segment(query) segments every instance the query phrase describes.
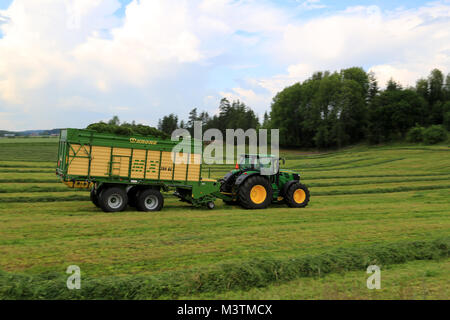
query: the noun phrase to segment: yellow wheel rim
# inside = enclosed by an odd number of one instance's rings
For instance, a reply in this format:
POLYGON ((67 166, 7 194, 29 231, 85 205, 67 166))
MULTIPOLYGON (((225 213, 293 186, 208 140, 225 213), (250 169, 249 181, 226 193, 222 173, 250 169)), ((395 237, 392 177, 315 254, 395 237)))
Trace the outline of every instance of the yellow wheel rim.
POLYGON ((250 198, 252 202, 256 204, 260 204, 264 202, 267 196, 267 192, 264 186, 260 185, 257 185, 253 186, 250 192, 250 198))
POLYGON ((304 202, 306 198, 306 194, 304 190, 302 189, 298 189, 294 192, 293 197, 294 201, 299 204, 303 203, 304 202))

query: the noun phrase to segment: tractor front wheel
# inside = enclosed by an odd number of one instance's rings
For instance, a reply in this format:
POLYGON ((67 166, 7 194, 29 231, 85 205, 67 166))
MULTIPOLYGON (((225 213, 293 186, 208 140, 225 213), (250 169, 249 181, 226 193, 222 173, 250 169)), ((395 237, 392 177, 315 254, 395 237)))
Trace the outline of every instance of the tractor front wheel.
POLYGON ((289 187, 289 188, 286 194, 286 200, 289 207, 298 208, 302 208, 307 206, 309 202, 310 198, 310 194, 308 189, 305 185, 298 183, 296 183, 289 187))
POLYGON ((254 176, 248 178, 240 187, 238 192, 239 198, 239 202, 244 208, 251 209, 262 209, 267 208, 270 204, 272 200, 273 195, 273 191, 271 186, 269 182, 266 178, 259 176, 254 176))

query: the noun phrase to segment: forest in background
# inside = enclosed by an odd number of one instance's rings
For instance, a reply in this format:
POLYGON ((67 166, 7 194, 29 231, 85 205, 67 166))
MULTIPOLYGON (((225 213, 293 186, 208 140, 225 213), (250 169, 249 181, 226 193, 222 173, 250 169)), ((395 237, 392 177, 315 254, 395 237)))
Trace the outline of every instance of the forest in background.
POLYGON ((219 112, 211 117, 206 111, 199 111, 197 107, 192 109, 187 120, 180 119, 172 113, 158 120, 158 129, 141 124, 120 122, 117 115, 107 123, 101 122, 92 124, 87 127, 100 132, 110 132, 120 134, 140 134, 169 138, 174 129, 183 128, 189 130, 192 135, 195 120, 203 123, 203 130, 214 128, 221 130, 225 137, 225 129, 280 129, 280 145, 284 147, 317 148, 321 149, 338 148, 362 142, 376 144, 394 141, 424 142, 430 144, 446 141, 450 127, 450 73, 445 77, 443 72, 437 69, 432 70, 427 78, 422 78, 417 81, 415 87, 404 87, 393 79, 389 80, 385 88, 381 89, 373 73, 365 72, 361 67, 353 67, 337 72, 316 72, 306 80, 287 87, 277 94, 273 99, 270 112, 265 112, 261 123, 257 115, 251 108, 241 101, 229 101, 226 97, 220 101, 219 112))
POLYGON ((443 72, 437 69, 432 70, 427 78, 418 79, 415 87, 404 87, 393 79, 388 82, 385 89, 380 89, 378 82, 373 73, 365 72, 361 67, 353 67, 336 72, 316 72, 308 79, 285 88, 273 98, 270 112, 264 114, 262 123, 258 122, 258 117, 252 109, 241 101, 230 101, 224 97, 220 102, 218 114, 211 116, 205 111, 199 112, 197 108, 192 109, 187 121, 181 120, 174 114, 168 115, 159 120, 158 129, 168 134, 177 128, 185 128, 192 131, 194 121, 201 121, 205 129, 218 128, 224 133, 226 128, 234 129, 263 128, 280 130, 280 144, 285 147, 322 148, 340 147, 365 141, 375 144, 392 141, 405 140, 416 142, 436 143, 445 140, 450 129, 450 73, 445 77, 443 72))

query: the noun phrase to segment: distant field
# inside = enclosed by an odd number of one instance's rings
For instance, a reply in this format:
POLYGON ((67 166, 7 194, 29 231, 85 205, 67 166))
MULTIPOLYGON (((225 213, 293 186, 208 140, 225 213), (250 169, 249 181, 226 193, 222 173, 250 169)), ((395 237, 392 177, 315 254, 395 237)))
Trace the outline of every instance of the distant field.
MULTIPOLYGON (((359 146, 335 152, 307 154, 293 150, 281 152, 287 159, 285 167, 300 172, 303 182, 311 188, 311 203, 306 209, 291 209, 281 204, 258 212, 225 205, 218 199, 216 210, 196 209, 167 194, 164 211, 156 213, 143 213, 130 210, 114 214, 101 212, 90 203, 88 192, 70 190, 60 183, 54 173, 57 146, 56 139, 31 139, 0 139, 0 270, 0 298, 17 298, 21 283, 35 283, 38 288, 48 288, 46 282, 64 284, 66 266, 74 264, 80 266, 83 276, 92 281, 106 277, 104 292, 122 298, 159 298, 292 299, 319 299, 350 298, 359 299, 448 298, 449 279, 450 203, 450 148, 446 145, 431 146, 395 145, 371 147, 359 146), (365 288, 366 273, 360 262, 348 267, 332 268, 325 261, 329 254, 346 259, 372 259, 371 247, 378 250, 376 256, 382 268, 382 290, 375 292, 365 288), (317 270, 287 273, 286 268, 273 278, 263 281, 251 272, 267 272, 266 264, 296 266, 292 259, 299 259, 303 265, 319 266, 317 270), (160 289, 164 284, 163 278, 178 281, 159 291, 146 291, 135 283, 142 283, 141 278, 160 289), (230 283, 222 287, 214 279, 230 276, 219 270, 233 270, 236 279, 254 279, 241 284, 231 276, 230 283), (443 243, 429 247, 440 252, 415 252, 438 238, 443 243), (198 288, 192 289, 192 283, 207 277, 198 288), (120 291, 110 289, 116 284, 120 291)), ((233 165, 204 166, 204 176, 210 172, 212 177, 222 177, 233 165)), ((24 297, 36 298, 35 293, 24 291, 24 297)), ((80 298, 99 297, 93 291, 80 298)))
POLYGON ((0 138, 0 144, 9 143, 15 144, 20 143, 37 143, 50 142, 57 143, 57 142, 59 138, 57 137, 16 137, 12 138, 0 138))

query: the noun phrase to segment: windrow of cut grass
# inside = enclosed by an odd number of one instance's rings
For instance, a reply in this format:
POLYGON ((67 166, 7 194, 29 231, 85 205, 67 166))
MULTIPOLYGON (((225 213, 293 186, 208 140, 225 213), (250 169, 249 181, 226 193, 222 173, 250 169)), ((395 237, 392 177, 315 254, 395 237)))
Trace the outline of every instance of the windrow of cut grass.
POLYGON ((61 183, 61 181, 60 179, 55 177, 56 178, 28 178, 30 179, 22 178, 13 178, 1 179, 0 177, 0 184, 2 184, 7 183, 5 184, 14 183, 61 183))
POLYGON ((13 274, 0 272, 0 299, 147 299, 176 298, 180 296, 212 292, 223 292, 231 290, 244 290, 265 287, 273 283, 282 283, 302 277, 320 276, 335 272, 344 272, 354 270, 362 270, 373 264, 380 266, 403 263, 408 261, 421 260, 446 259, 450 253, 450 238, 443 238, 430 241, 413 241, 374 245, 358 248, 339 248, 317 255, 312 255, 282 259, 266 258, 230 263, 220 264, 198 270, 194 269, 186 271, 164 272, 157 275, 147 276, 105 277, 95 278, 87 276, 82 278, 82 285, 80 290, 68 290, 66 286, 67 276, 59 273, 50 273, 35 275, 13 274))
POLYGON ((44 192, 67 192, 71 190, 67 186, 62 183, 31 183, 0 183, 0 193, 23 193, 44 192))
POLYGON ((418 173, 414 174, 374 174, 352 175, 342 175, 334 176, 332 175, 328 176, 324 175, 314 176, 308 174, 302 175, 305 179, 310 180, 315 180, 338 179, 352 179, 375 178, 396 178, 401 179, 405 178, 426 177, 434 177, 438 176, 441 177, 444 175, 441 173, 418 173))
POLYGON ((34 169, 30 169, 24 168, 25 169, 19 168, 0 168, 0 173, 45 173, 50 175, 55 173, 55 170, 39 168, 34 169))
POLYGON ((314 172, 315 171, 327 171, 348 170, 352 170, 370 167, 372 166, 376 166, 388 164, 392 163, 392 162, 404 160, 404 158, 398 158, 394 159, 390 159, 374 161, 371 161, 367 163, 363 163, 355 164, 351 166, 322 167, 314 168, 307 168, 307 169, 299 167, 294 167, 290 168, 291 170, 300 171, 314 172))
POLYGON ((0 168, 5 171, 9 169, 11 170, 22 169, 22 168, 27 169, 44 169, 42 170, 55 169, 55 163, 43 162, 36 160, 34 163, 30 161, 0 161, 0 168))
POLYGON ((29 191, 25 192, 9 193, 0 193, 0 202, 6 203, 21 202, 19 203, 34 202, 47 202, 70 201, 89 201, 89 193, 85 192, 82 190, 67 189, 62 191, 56 192, 52 191, 52 192, 43 191, 38 193, 29 191))
POLYGON ((324 187, 345 186, 374 185, 386 184, 397 183, 403 183, 407 185, 411 183, 424 182, 446 181, 450 183, 450 176, 444 176, 441 175, 437 176, 429 176, 417 177, 403 178, 405 177, 397 178, 389 178, 367 179, 363 178, 353 179, 346 178, 334 179, 322 179, 323 182, 306 182, 308 187, 315 188, 324 187))
POLYGON ((450 184, 445 184, 441 185, 429 185, 407 186, 385 187, 380 188, 360 189, 361 190, 355 189, 350 190, 346 189, 339 189, 341 190, 332 189, 321 191, 314 191, 314 196, 324 196, 331 195, 335 196, 344 195, 372 194, 393 193, 401 192, 418 191, 424 191, 446 189, 450 189, 450 184))
POLYGON ((51 174, 45 172, 27 173, 7 172, 1 172, 0 175, 0 179, 5 180, 11 179, 11 180, 15 179, 17 180, 21 179, 24 180, 28 179, 33 180, 42 179, 44 180, 52 178, 55 179, 59 179, 54 172, 51 174))
POLYGON ((374 159, 370 157, 365 158, 360 158, 343 161, 338 162, 333 159, 334 161, 322 163, 301 162, 299 167, 298 161, 290 161, 294 164, 287 165, 285 169, 295 170, 320 171, 337 170, 349 168, 357 168, 370 166, 383 164, 404 159, 405 158, 385 159, 374 159), (347 165, 351 164, 351 166, 347 165))
POLYGON ((308 278, 303 277, 284 283, 274 283, 264 288, 253 288, 249 290, 237 290, 220 293, 210 292, 178 297, 183 300, 203 300, 207 299, 224 300, 286 300, 316 300, 321 299, 330 300, 393 300, 448 300, 450 295, 450 285, 448 275, 450 268, 450 259, 440 260, 417 260, 395 265, 384 266, 381 270, 381 290, 368 290, 367 285, 368 275, 365 270, 359 270, 342 273, 334 273, 308 278))
POLYGON ((50 173, 51 172, 43 171, 31 172, 33 173, 9 171, 5 172, 0 172, 0 184, 7 183, 51 183, 60 182, 60 178, 56 176, 54 172, 50 173))

